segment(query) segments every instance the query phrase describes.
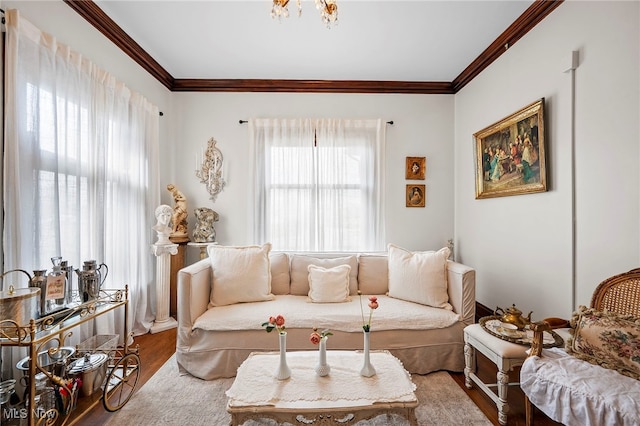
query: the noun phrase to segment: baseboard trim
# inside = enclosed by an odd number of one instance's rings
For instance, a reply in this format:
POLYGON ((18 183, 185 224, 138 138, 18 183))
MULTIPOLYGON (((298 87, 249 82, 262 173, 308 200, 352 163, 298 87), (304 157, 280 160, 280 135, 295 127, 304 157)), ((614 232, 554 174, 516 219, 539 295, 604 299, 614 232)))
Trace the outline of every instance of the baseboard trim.
POLYGON ((481 303, 476 301, 475 321, 478 322, 480 318, 487 316, 495 315, 494 314, 494 310, 489 308, 481 303))

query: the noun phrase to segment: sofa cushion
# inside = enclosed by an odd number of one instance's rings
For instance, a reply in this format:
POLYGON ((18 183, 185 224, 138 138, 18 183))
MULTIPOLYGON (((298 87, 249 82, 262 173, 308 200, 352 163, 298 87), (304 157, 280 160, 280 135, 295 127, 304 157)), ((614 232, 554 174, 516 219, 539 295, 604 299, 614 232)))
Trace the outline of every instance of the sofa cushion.
POLYGON ((308 277, 310 289, 308 295, 309 301, 316 303, 336 303, 349 301, 349 277, 351 270, 350 265, 341 265, 331 268, 325 268, 314 265, 308 265, 308 277))
POLYGON ((446 247, 437 251, 414 252, 389 244, 388 264, 389 272, 389 296, 434 307, 452 310, 452 306, 448 302, 447 280, 446 263, 451 251, 446 247))
POLYGON ((640 318, 608 312, 580 306, 571 319, 572 337, 568 339, 566 351, 578 358, 603 367, 608 368, 635 379, 640 379, 640 318))
POLYGON ((270 253, 269 258, 270 258, 271 276, 271 290, 274 295, 278 295, 289 294, 290 288, 289 259, 287 254, 282 252, 277 253, 270 253))
MULTIPOLYGON (((289 336, 299 335, 296 329, 301 329, 304 337, 304 345, 301 349, 311 350, 312 346, 307 340, 313 326, 319 329, 329 329, 333 332, 340 331, 362 333, 363 322, 359 297, 352 297, 350 301, 342 303, 309 303, 306 296, 280 295, 273 300, 257 303, 242 303, 209 309, 195 319, 191 330, 224 331, 253 330, 262 330, 260 324, 274 314, 282 314, 286 319, 286 326, 289 336)), ((462 326, 458 323, 461 317, 454 312, 380 295, 378 299, 379 306, 372 318, 372 340, 377 331, 390 330, 420 330, 446 328, 456 324, 455 332, 459 341, 458 350, 462 351, 462 326)), ((431 344, 429 342, 416 341, 408 343, 411 347, 431 344)), ((402 338, 388 342, 388 348, 392 348, 400 342, 402 338)), ((362 343, 361 335, 357 342, 362 343)))
POLYGON ((358 288, 364 295, 375 295, 386 294, 388 290, 388 259, 387 255, 379 255, 361 254, 358 258, 358 288))
POLYGON ((307 296, 309 292, 308 269, 309 264, 329 268, 345 264, 351 266, 350 280, 349 283, 350 289, 349 294, 353 295, 357 294, 358 284, 357 276, 358 268, 356 255, 337 258, 319 258, 305 255, 293 254, 290 257, 290 275, 291 279, 290 294, 307 296))
POLYGON ((253 302, 273 300, 274 296, 271 292, 271 278, 269 254, 272 245, 268 243, 261 246, 247 246, 243 247, 214 245, 208 246, 208 253, 212 268, 212 286, 210 296, 209 308, 217 306, 229 305, 241 302, 253 302))

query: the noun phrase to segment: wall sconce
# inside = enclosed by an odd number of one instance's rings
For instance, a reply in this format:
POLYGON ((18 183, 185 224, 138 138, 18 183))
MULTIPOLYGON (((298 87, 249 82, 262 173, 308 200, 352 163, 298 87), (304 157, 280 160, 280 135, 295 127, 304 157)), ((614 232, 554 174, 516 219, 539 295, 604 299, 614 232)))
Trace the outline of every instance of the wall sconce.
POLYGON ((225 180, 223 178, 223 157, 221 152, 216 146, 216 140, 212 137, 207 143, 207 147, 204 153, 204 157, 200 158, 198 154, 196 154, 196 168, 195 173, 196 177, 200 179, 200 182, 205 184, 206 188, 210 195, 210 199, 215 202, 217 196, 224 188, 226 184, 225 180))

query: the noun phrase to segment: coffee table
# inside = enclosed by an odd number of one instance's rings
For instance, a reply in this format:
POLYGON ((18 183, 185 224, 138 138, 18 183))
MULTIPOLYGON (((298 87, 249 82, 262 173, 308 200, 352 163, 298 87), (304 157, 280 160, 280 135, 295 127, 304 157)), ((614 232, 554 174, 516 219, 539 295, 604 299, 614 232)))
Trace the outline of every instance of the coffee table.
POLYGON ((417 426, 415 411, 418 401, 415 395, 415 385, 399 360, 387 351, 372 351, 370 355, 371 363, 377 370, 377 374, 369 378, 359 375, 363 362, 363 352, 347 351, 327 351, 327 363, 332 367, 329 375, 320 378, 314 371, 319 358, 318 351, 287 352, 287 362, 292 371, 290 379, 278 380, 273 376, 279 361, 279 354, 275 352, 252 352, 238 369, 235 381, 227 393, 228 398, 227 410, 231 415, 231 425, 241 425, 250 419, 269 418, 281 423, 285 422, 296 424, 348 425, 384 414, 397 414, 407 419, 411 425, 417 426))

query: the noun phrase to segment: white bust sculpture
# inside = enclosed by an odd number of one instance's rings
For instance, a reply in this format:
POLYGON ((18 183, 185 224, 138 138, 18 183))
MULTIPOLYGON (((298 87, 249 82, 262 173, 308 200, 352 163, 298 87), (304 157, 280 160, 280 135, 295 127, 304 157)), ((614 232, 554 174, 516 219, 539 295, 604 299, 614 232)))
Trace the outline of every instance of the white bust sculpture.
POLYGON ((157 235, 157 240, 155 243, 156 245, 173 244, 169 239, 172 229, 169 225, 169 223, 173 213, 173 209, 169 206, 164 204, 157 207, 155 211, 155 216, 157 221, 156 225, 151 228, 156 231, 157 235))

